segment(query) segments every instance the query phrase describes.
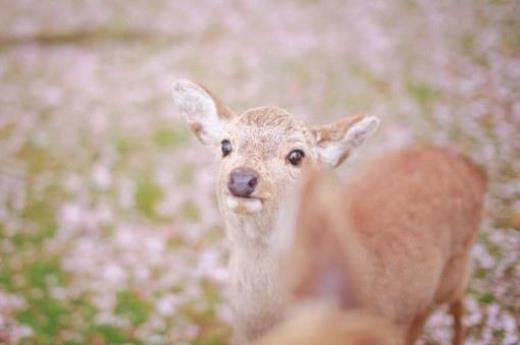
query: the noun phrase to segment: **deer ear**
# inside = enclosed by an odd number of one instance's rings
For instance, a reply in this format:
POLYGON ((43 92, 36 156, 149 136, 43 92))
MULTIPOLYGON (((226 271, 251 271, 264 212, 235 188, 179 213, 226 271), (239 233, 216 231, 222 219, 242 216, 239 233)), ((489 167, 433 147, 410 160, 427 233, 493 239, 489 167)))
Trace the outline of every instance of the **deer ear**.
POLYGON ((374 133, 379 126, 380 120, 374 116, 355 116, 348 117, 326 125, 312 127, 311 130, 315 137, 317 149, 320 161, 332 167, 338 166, 350 155, 353 150, 359 146, 369 137, 374 133))
POLYGON ((225 134, 224 127, 225 123, 231 119, 233 115, 229 109, 227 108, 203 86, 187 80, 178 80, 174 82, 172 90, 173 97, 177 110, 186 120, 197 137, 203 144, 208 145, 220 142, 225 134))

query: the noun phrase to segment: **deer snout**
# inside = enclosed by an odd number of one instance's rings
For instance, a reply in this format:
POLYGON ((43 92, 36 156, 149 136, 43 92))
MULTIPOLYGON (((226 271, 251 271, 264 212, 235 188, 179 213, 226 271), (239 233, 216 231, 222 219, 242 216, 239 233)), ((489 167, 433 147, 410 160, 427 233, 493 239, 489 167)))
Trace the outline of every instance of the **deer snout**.
POLYGON ((229 176, 228 185, 229 190, 233 196, 242 197, 249 197, 254 192, 257 185, 259 176, 257 172, 251 168, 243 167, 239 167, 232 170, 229 176))

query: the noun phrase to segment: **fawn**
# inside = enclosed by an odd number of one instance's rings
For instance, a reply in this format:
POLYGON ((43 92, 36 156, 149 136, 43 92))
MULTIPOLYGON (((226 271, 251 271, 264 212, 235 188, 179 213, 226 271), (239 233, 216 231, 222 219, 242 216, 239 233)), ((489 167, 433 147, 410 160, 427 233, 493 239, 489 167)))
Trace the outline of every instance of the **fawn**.
MULTIPOLYGON (((467 159, 442 149, 420 147, 383 155, 347 184, 344 195, 335 197, 336 202, 330 205, 336 218, 345 224, 334 227, 344 229, 342 234, 349 239, 348 255, 354 255, 349 268, 360 281, 353 287, 363 308, 393 322, 400 331, 407 344, 414 344, 434 303, 449 303, 454 319, 454 344, 462 344, 462 298, 469 270, 469 253, 478 228, 485 185, 485 175, 467 159)), ((273 232, 285 232, 274 225, 277 215, 286 197, 301 175, 302 169, 320 166, 337 167, 378 128, 379 120, 371 116, 348 117, 327 125, 307 126, 285 110, 274 107, 253 108, 239 115, 233 113, 205 88, 192 82, 182 80, 174 83, 173 94, 176 106, 200 141, 221 157, 216 181, 219 207, 224 217, 231 252, 229 266, 230 280, 229 291, 235 316, 234 328, 237 343, 244 344, 263 335, 282 319, 290 299, 280 279, 280 257, 271 238, 273 232)))

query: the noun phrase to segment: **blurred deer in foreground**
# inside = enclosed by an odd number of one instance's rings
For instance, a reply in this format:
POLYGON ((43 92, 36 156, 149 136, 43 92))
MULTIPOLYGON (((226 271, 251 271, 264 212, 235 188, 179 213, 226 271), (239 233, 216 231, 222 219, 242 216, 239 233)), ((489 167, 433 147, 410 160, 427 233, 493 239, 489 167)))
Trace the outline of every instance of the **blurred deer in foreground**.
POLYGON ((341 209, 342 199, 338 198, 338 191, 331 188, 331 184, 315 170, 306 175, 297 199, 289 200, 281 207, 278 227, 280 232, 272 236, 280 256, 281 269, 279 279, 287 287, 289 304, 284 320, 254 344, 257 345, 398 345, 402 344, 401 336, 389 321, 376 316, 362 309, 359 293, 360 283, 358 274, 362 274, 358 260, 362 260, 361 251, 355 247, 360 245, 348 238, 350 233, 344 231, 347 225, 344 213, 337 214, 341 209))
MULTIPOLYGON (((394 322, 405 335, 409 345, 416 339, 434 303, 448 302, 454 318, 454 345, 462 342, 462 298, 469 270, 469 253, 478 228, 485 181, 483 174, 469 161, 447 151, 433 148, 416 148, 382 156, 349 183, 344 193, 333 206, 339 219, 345 218, 344 235, 354 239, 350 245, 357 258, 352 269, 359 272, 360 299, 364 307, 394 322)), ((185 118, 198 139, 221 157, 217 175, 217 193, 220 210, 224 217, 231 251, 229 267, 231 302, 235 313, 234 323, 237 342, 242 345, 264 334, 281 320, 288 301, 283 286, 279 281, 280 261, 271 239, 276 216, 286 195, 299 179, 302 168, 322 165, 336 168, 377 128, 379 121, 374 117, 349 117, 325 126, 307 126, 284 110, 274 107, 261 107, 248 110, 237 116, 200 85, 187 81, 176 81, 173 88, 173 95, 178 110, 185 118)))
MULTIPOLYGON (((405 344, 414 344, 433 306, 440 303, 448 303, 454 320, 452 344, 463 344, 463 296, 469 274, 470 254, 479 226, 486 180, 482 171, 470 161, 449 151, 430 147, 415 147, 385 154, 367 165, 343 187, 333 182, 321 172, 314 171, 305 179, 297 212, 283 210, 281 232, 275 239, 281 247, 281 272, 293 301, 334 299, 344 310, 361 309, 393 322, 405 344)), ((270 339, 288 339, 299 332, 289 324, 273 332, 270 339)), ((315 332, 315 339, 328 339, 328 332, 338 332, 338 322, 315 332)), ((359 319, 358 323, 364 324, 366 334, 370 334, 371 321, 359 319)), ((261 344, 282 345, 291 342, 275 340, 261 344)), ((374 326, 373 333, 377 336, 379 328, 374 326)))

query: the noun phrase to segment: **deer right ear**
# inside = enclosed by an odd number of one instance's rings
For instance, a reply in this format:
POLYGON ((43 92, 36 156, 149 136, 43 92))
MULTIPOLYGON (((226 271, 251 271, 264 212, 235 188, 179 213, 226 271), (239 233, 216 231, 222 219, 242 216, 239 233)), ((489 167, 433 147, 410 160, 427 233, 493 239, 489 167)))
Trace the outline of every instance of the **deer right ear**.
POLYGON ((380 122, 379 118, 372 116, 355 116, 345 118, 327 125, 317 126, 312 127, 311 129, 315 136, 319 158, 320 161, 332 167, 335 167, 342 163, 349 155, 369 137, 375 132, 378 127, 380 122))
POLYGON ((232 118, 232 114, 230 110, 223 106, 220 101, 202 86, 193 82, 186 80, 176 80, 173 85, 172 93, 177 110, 187 121, 191 129, 197 137, 203 144, 208 145, 219 143, 225 135, 224 124, 232 118))

